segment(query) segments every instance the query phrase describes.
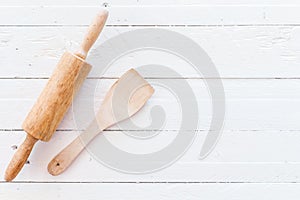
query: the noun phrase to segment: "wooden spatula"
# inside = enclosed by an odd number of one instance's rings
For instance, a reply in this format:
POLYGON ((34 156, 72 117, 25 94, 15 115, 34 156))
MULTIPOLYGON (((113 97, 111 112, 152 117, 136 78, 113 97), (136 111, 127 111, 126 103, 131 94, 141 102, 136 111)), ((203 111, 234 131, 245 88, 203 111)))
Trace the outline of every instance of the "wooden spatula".
POLYGON ((114 83, 110 89, 105 97, 103 102, 95 118, 85 131, 66 147, 57 155, 51 161, 48 166, 48 172, 53 175, 58 175, 65 171, 85 147, 91 140, 101 132, 107 128, 121 121, 130 117, 140 110, 145 103, 152 95, 154 91, 150 84, 133 69, 131 69, 121 76, 119 80, 114 83))

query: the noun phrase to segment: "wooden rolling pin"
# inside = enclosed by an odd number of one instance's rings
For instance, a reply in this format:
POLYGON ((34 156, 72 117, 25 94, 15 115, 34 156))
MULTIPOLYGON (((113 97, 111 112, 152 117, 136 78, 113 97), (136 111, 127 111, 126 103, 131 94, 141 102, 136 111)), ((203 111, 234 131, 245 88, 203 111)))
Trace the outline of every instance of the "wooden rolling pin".
POLYGON ((62 57, 44 89, 37 100, 35 104, 27 116, 22 126, 27 133, 27 137, 14 155, 5 172, 5 180, 10 181, 14 179, 20 171, 27 160, 34 145, 38 140, 49 141, 60 123, 69 107, 76 92, 80 87, 90 70, 91 66, 86 63, 85 60, 88 52, 98 37, 104 26, 108 15, 107 10, 101 10, 89 27, 88 31, 80 47, 80 50, 74 54, 67 52, 64 53, 62 57))

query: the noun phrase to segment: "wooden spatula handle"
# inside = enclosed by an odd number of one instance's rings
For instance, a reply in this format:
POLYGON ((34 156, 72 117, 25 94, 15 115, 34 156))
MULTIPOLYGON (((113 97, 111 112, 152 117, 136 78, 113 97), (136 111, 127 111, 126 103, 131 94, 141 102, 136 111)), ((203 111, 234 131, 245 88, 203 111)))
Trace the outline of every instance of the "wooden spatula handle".
POLYGON ((104 26, 108 16, 108 11, 103 9, 103 10, 100 11, 94 19, 92 23, 91 23, 85 36, 82 42, 80 51, 76 53, 76 55, 84 59, 86 58, 88 52, 97 39, 104 26))
POLYGON ((60 174, 66 170, 78 156, 82 151, 88 143, 90 143, 95 136, 107 127, 101 128, 98 124, 98 122, 96 118, 89 126, 86 130, 86 131, 82 133, 71 143, 67 146, 59 153, 52 159, 48 165, 48 171, 50 174, 55 176, 60 174))
POLYGON ((17 150, 7 168, 5 174, 5 179, 6 181, 10 181, 14 179, 22 168, 23 166, 26 162, 31 152, 34 145, 38 140, 30 135, 28 133, 26 137, 26 138, 22 144, 17 150))
POLYGON ((80 136, 79 138, 78 136, 74 141, 67 146, 59 153, 52 159, 48 165, 48 171, 51 175, 55 176, 60 174, 66 170, 81 152, 84 148, 85 146, 81 140, 80 136))

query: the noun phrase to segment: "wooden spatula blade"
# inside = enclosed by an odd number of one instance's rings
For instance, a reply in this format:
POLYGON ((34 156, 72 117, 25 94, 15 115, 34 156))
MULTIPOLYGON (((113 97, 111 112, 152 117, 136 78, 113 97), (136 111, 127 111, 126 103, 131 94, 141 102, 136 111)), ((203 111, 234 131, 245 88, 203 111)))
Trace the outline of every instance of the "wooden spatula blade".
POLYGON ((154 93, 154 89, 152 87, 138 72, 133 69, 131 69, 124 74, 111 88, 109 92, 106 96, 100 109, 97 115, 97 118, 99 125, 102 124, 106 127, 110 124, 110 126, 114 124, 130 117, 140 110, 147 101, 152 95, 154 93), (103 115, 104 112, 107 115, 103 115))

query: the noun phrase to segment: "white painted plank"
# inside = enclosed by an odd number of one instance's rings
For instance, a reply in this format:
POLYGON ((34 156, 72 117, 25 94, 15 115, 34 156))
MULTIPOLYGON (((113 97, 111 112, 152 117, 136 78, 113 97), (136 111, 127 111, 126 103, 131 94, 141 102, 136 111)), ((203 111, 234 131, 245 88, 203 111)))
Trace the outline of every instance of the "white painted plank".
MULTIPOLYGON (((299 24, 300 15, 299 14, 299 5, 267 6, 258 6, 254 5, 250 6, 243 5, 229 6, 193 6, 189 5, 183 6, 170 6, 167 5, 163 6, 109 6, 110 16, 107 23, 109 25, 250 25, 257 24, 261 25, 272 24, 299 24)), ((75 25, 88 25, 94 15, 99 9, 100 6, 12 6, 2 6, 0 9, 0 25, 4 26, 19 25, 75 25)))
MULTIPOLYGON (((300 130, 298 121, 300 114, 299 106, 300 83, 298 79, 293 80, 285 79, 279 80, 275 79, 265 80, 241 80, 223 80, 226 98, 226 115, 224 128, 227 130, 300 130)), ((30 109, 45 84, 47 80, 39 79, 21 79, 19 80, 7 79, 0 80, 1 90, 0 97, 1 102, 0 129, 17 129, 21 128, 21 123, 30 109)), ((73 109, 67 114, 59 129, 83 129, 93 118, 92 107, 97 110, 106 92, 115 80, 99 80, 92 79, 86 81, 78 97, 75 102, 73 109), (74 121, 73 111, 80 114, 74 121), (100 86, 95 91, 97 84, 100 86), (89 103, 95 100, 95 104, 89 103)), ((164 128, 167 130, 178 130, 181 120, 182 114, 179 102, 190 101, 192 100, 189 95, 182 99, 177 99, 170 91, 157 85, 162 79, 148 79, 154 86, 156 92, 143 109, 143 110, 133 117, 133 121, 143 127, 147 127, 151 122, 150 110, 156 105, 160 105, 166 114, 165 124, 164 128)), ((204 80, 192 79, 187 81, 195 93, 199 111, 199 123, 198 130, 208 130, 212 114, 211 105, 211 98, 208 90, 206 87, 204 80)), ((176 79, 177 84, 183 83, 187 80, 176 79)), ((173 79, 163 81, 175 81, 173 79)), ((123 121, 123 126, 127 123, 123 121)))
POLYGON ((299 5, 299 1, 295 0, 201 0, 203 1, 195 0, 166 0, 162 1, 158 0, 150 0, 152 1, 146 0, 104 0, 100 1, 96 0, 88 0, 90 1, 82 0, 73 1, 69 0, 54 0, 50 1, 42 0, 32 0, 28 1, 14 0, 1 0, 1 6, 35 6, 39 5, 44 6, 48 5, 55 6, 75 6, 73 5, 80 6, 98 6, 105 3, 109 6, 120 6, 118 5, 127 6, 138 5, 142 6, 147 5, 179 5, 177 6, 184 5, 208 5, 212 6, 225 5, 264 5, 268 6, 273 5, 299 5))
MULTIPOLYGON (((171 28, 165 29, 181 34, 195 41, 208 55, 214 63, 222 78, 279 78, 300 77, 300 47, 297 45, 300 41, 300 28, 291 26, 269 27, 255 27, 183 27, 171 28)), ((80 42, 83 35, 87 27, 0 27, 0 64, 1 66, 0 77, 4 78, 21 77, 49 77, 60 57, 67 48, 73 50, 77 47, 71 41, 80 42)), ((204 76, 196 72, 190 65, 180 58, 173 55, 155 50, 144 50, 128 54, 116 60, 102 76, 107 77, 119 77, 123 72, 132 67, 137 67, 148 64, 158 64, 166 66, 177 72, 183 77, 202 77, 204 76)), ((142 28, 112 27, 106 27, 102 35, 92 51, 88 59, 94 67, 88 77, 100 77, 99 72, 107 66, 103 66, 100 57, 106 55, 104 50, 101 45, 110 38, 117 36, 124 32, 143 29, 142 28)), ((107 52, 112 52, 119 48, 117 46, 107 50, 107 52)), ((166 75, 161 75, 156 72, 156 76, 166 77, 166 75)), ((210 75, 204 77, 206 78, 217 78, 210 75)), ((126 46, 126 40, 119 44, 126 46)))
POLYGON ((43 183, 45 184, 32 183, 28 184, 24 183, 10 184, 6 183, 2 183, 0 187, 4 189, 0 193, 0 198, 4 200, 13 199, 17 200, 26 199, 30 199, 37 200, 42 195, 45 200, 50 200, 55 199, 59 200, 70 199, 88 199, 93 200, 100 199, 117 200, 122 199, 126 200, 139 199, 151 200, 156 199, 168 200, 181 199, 198 200, 198 198, 219 200, 232 199, 254 200, 259 199, 277 200, 281 199, 298 200, 300 195, 299 191, 300 185, 291 183, 287 184, 253 184, 249 183, 223 184, 219 183, 211 184, 199 184, 195 183, 191 184, 185 184, 181 183, 175 184, 166 183, 156 184, 126 183, 119 184, 99 183, 78 184, 62 183, 43 183))
MULTIPOLYGON (((205 160, 199 160, 199 154, 205 135, 198 131, 197 138, 187 152, 177 161, 173 165, 153 173, 139 174, 122 173, 105 166, 97 161, 93 154, 89 154, 88 151, 84 151, 67 171, 59 176, 54 177, 48 174, 46 168, 49 161, 64 147, 76 137, 76 132, 63 131, 55 134, 51 141, 47 143, 39 142, 34 149, 29 159, 30 164, 26 164, 20 174, 14 181, 65 182, 164 182, 259 182, 263 183, 268 182, 276 183, 289 182, 300 182, 300 162, 298 154, 299 150, 298 142, 300 138, 299 131, 295 132, 287 131, 238 131, 224 132, 215 149, 205 160)), ((175 132, 163 132, 154 138, 147 140, 138 140, 127 137, 122 132, 116 131, 109 131, 99 136, 90 144, 94 146, 100 143, 105 137, 114 145, 118 148, 124 151, 145 154, 157 151, 166 147, 172 140, 177 133, 175 132)), ((1 151, 4 155, 0 163, 0 170, 4 172, 8 162, 15 151, 11 146, 20 144, 26 135, 22 132, 1 132, 0 134, 0 143, 1 151)))
POLYGON ((125 6, 140 5, 216 5, 214 6, 223 5, 280 5, 299 5, 299 1, 295 0, 204 0, 200 1, 194 0, 163 0, 165 1, 153 0, 149 1, 145 0, 102 0, 103 1, 91 0, 88 1, 84 0, 78 0, 74 2, 70 0, 54 0, 52 1, 40 0, 23 1, 19 0, 3 0, 1 3, 2 6, 28 6, 41 5, 46 6, 44 5, 59 6, 64 5, 72 6, 76 5, 81 6, 98 6, 104 3, 108 4, 110 6, 116 6, 121 5, 125 6))

